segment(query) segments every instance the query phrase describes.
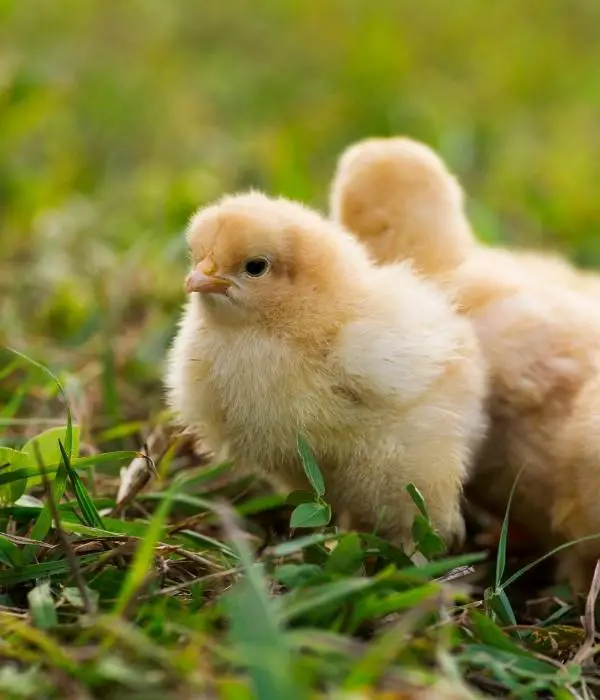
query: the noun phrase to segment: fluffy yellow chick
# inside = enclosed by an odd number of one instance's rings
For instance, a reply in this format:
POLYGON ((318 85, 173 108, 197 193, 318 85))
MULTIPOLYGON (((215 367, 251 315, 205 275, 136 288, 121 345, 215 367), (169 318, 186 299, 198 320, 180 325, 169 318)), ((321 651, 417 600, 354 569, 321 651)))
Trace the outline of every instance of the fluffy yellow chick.
POLYGON ((313 449, 324 476, 327 499, 337 513, 348 513, 352 525, 367 531, 375 530, 403 544, 409 541, 414 509, 404 487, 413 481, 427 501, 433 523, 448 541, 464 530, 458 502, 472 451, 483 434, 484 372, 474 332, 432 283, 417 278, 408 263, 380 268, 371 262, 363 246, 342 228, 297 203, 252 193, 226 197, 193 216, 187 234, 194 267, 186 282, 191 295, 170 355, 167 383, 170 406, 223 457, 233 458, 238 469, 263 473, 293 490, 308 487, 297 453, 297 435, 302 435, 313 449))
POLYGON ((482 260, 501 267, 508 276, 519 276, 530 281, 534 278, 544 283, 554 283, 588 295, 596 301, 600 300, 600 275, 579 270, 557 254, 543 251, 485 246, 476 240, 465 213, 462 188, 436 153, 423 144, 406 137, 367 139, 349 147, 340 158, 331 193, 330 207, 333 219, 353 226, 377 261, 387 263, 396 260, 412 259, 422 273, 442 279, 448 271, 452 273, 474 246, 478 247, 482 260), (402 237, 397 236, 392 222, 402 221, 402 237))
MULTIPOLYGON (((502 516, 512 485, 523 467, 513 503, 513 518, 547 548, 600 531, 600 510, 597 505, 596 486, 600 486, 600 310, 591 298, 574 291, 560 262, 526 253, 516 255, 506 250, 482 246, 473 237, 464 212, 459 185, 435 153, 423 145, 403 138, 370 140, 351 147, 341 159, 332 190, 332 214, 362 239, 382 264, 411 258, 417 267, 457 294, 459 307, 474 323, 490 373, 490 427, 466 494, 474 501, 502 516)), ((600 539, 566 551, 562 556, 562 575, 568 577, 576 591, 586 590, 596 558, 600 555, 600 539)))

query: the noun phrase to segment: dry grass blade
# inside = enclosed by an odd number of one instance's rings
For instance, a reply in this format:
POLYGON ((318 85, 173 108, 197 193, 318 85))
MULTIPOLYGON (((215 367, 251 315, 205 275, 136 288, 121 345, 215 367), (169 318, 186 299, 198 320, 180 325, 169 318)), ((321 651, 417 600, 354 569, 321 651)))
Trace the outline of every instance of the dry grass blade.
POLYGON ((111 517, 117 517, 122 512, 123 508, 132 501, 157 473, 154 461, 150 455, 163 453, 167 441, 164 430, 156 429, 150 436, 143 450, 139 452, 127 467, 123 467, 120 472, 120 483, 116 500, 116 505, 110 513, 111 517))
POLYGON ((573 664, 583 664, 595 655, 598 651, 596 644, 595 610, 597 598, 600 593, 600 560, 597 560, 591 585, 586 602, 585 614, 583 618, 583 624, 586 635, 586 639, 578 651, 573 659, 573 664))
POLYGON ((2 537, 18 545, 33 545, 37 547, 48 549, 53 549, 54 545, 39 540, 35 540, 30 538, 13 534, 6 532, 2 532, 4 533, 0 533, 2 537))
POLYGON ((453 569, 444 575, 440 577, 435 579, 435 581, 441 583, 445 583, 453 581, 458 580, 471 575, 475 573, 475 568, 472 566, 464 566, 453 569))
POLYGON ((159 596, 166 596, 174 594, 187 589, 194 585, 236 576, 242 570, 238 567, 234 567, 230 569, 216 572, 182 582, 159 590, 154 593, 141 595, 138 598, 138 600, 149 600, 159 596))

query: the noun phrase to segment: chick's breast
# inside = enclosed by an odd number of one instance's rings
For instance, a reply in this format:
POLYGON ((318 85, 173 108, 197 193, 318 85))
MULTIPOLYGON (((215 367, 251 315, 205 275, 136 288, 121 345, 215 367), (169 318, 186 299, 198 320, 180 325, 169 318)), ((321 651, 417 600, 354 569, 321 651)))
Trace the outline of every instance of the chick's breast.
POLYGON ((379 278, 385 291, 363 300, 365 314, 342 328, 326 353, 313 353, 299 344, 256 330, 223 334, 211 332, 198 317, 198 310, 190 305, 173 353, 170 378, 172 406, 216 448, 225 446, 240 468, 271 474, 293 488, 307 488, 295 448, 299 433, 309 441, 323 470, 328 498, 337 512, 347 512, 357 527, 372 529, 378 523, 383 533, 402 542, 408 539, 414 511, 405 490, 407 484, 413 481, 425 496, 434 522, 446 537, 462 533, 459 498, 471 454, 483 431, 482 396, 484 392, 483 367, 471 330, 432 289, 412 278, 408 272, 396 270, 379 278), (404 277, 405 299, 389 292, 392 276, 397 285, 399 275, 404 277))

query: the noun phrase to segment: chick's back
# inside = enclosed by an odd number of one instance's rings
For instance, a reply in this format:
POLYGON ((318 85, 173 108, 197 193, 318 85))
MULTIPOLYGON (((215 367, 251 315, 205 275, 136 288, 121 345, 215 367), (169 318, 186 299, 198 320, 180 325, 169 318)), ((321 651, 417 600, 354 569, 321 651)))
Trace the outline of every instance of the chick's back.
MULTIPOLYGON (((344 224, 369 246, 382 262, 408 258, 455 296, 459 310, 474 324, 488 366, 490 393, 488 404, 490 429, 477 460, 467 491, 472 500, 503 516, 511 489, 518 478, 511 514, 545 549, 600 531, 600 511, 591 495, 600 483, 600 442, 596 428, 600 411, 600 395, 594 390, 600 383, 600 308, 593 293, 594 278, 579 273, 567 263, 551 256, 485 246, 465 236, 465 215, 455 196, 456 182, 439 159, 424 146, 407 148, 407 139, 367 141, 349 148, 353 159, 342 157, 333 188, 333 199, 344 224), (385 234, 379 242, 373 241, 373 229, 363 223, 370 210, 385 234), (449 252, 450 265, 429 265, 435 258, 427 249, 449 252), (375 173, 387 178, 387 186, 373 189, 371 181, 375 173), (361 216, 353 217, 355 193, 359 192, 361 216), (424 226, 422 212, 424 207, 431 211, 424 226), (415 165, 415 152, 423 155, 415 165), (394 201, 402 202, 401 214, 394 201)), ((600 545, 592 540, 563 554, 563 571, 577 590, 586 590, 600 545)))
POLYGON ((232 298, 215 300, 208 294, 192 294, 171 353, 167 381, 169 400, 183 422, 208 439, 214 449, 233 458, 239 468, 268 474, 291 488, 306 488, 307 484, 297 454, 297 436, 304 435, 315 453, 324 475, 327 497, 338 513, 347 512, 355 526, 372 530, 377 524, 386 535, 400 541, 409 539, 414 510, 404 487, 413 481, 426 497, 434 522, 448 538, 463 531, 458 501, 471 454, 483 431, 484 370, 475 336, 469 324, 455 313, 449 301, 432 284, 419 278, 408 264, 378 268, 371 263, 363 247, 339 227, 296 204, 257 195, 226 199, 193 219, 190 239, 223 275, 232 275, 232 298), (246 280, 236 267, 229 268, 206 242, 214 239, 215 227, 229 238, 218 242, 230 251, 222 259, 243 259, 257 254, 272 262, 269 272, 258 280, 246 280), (236 217, 236 227, 226 226, 232 211, 236 217))

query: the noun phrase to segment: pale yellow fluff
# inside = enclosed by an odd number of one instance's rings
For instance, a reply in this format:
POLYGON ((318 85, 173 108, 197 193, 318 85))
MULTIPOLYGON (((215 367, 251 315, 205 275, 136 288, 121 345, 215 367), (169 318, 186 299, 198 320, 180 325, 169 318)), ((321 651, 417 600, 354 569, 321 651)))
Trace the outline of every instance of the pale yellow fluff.
POLYGON ((271 476, 291 490, 308 486, 297 455, 297 435, 303 435, 313 449, 324 475, 327 499, 338 513, 348 513, 354 526, 403 542, 409 541, 414 509, 404 487, 413 481, 427 500, 433 522, 444 537, 461 536, 464 528, 458 502, 472 452, 483 434, 484 373, 476 339, 469 323, 455 314, 448 300, 434 285, 417 277, 407 263, 381 268, 372 263, 362 245, 343 229, 297 203, 252 193, 227 197, 193 216, 187 235, 195 268, 232 282, 226 294, 192 292, 170 355, 167 379, 169 402, 184 424, 196 431, 223 457, 232 457, 238 468, 271 476), (245 261, 259 255, 270 263, 265 275, 252 279, 243 270, 245 261))
MULTIPOLYGON (((408 259, 458 297, 459 307, 473 322, 489 367, 491 395, 489 405, 491 425, 467 492, 473 500, 502 516, 516 475, 523 469, 513 504, 513 517, 547 548, 600 531, 600 514, 596 487, 600 487, 600 305, 586 284, 594 281, 555 257, 483 246, 476 241, 465 217, 459 185, 436 154, 425 146, 403 138, 369 140, 351 147, 340 162, 332 190, 332 213, 367 245, 382 264, 408 259)), ((600 549, 600 539, 570 550, 562 556, 562 572, 577 590, 585 590, 600 549)))

